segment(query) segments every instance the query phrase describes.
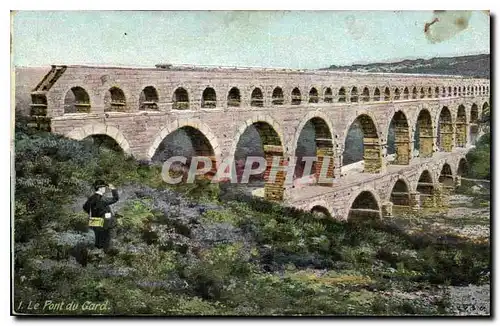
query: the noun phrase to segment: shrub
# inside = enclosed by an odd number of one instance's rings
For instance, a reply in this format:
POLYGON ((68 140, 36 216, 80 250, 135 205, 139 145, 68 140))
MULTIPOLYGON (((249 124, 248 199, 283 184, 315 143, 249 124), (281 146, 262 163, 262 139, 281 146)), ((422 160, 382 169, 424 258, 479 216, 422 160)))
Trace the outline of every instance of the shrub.
POLYGON ((482 136, 476 144, 476 148, 467 153, 467 160, 469 164, 469 168, 468 175, 473 178, 484 179, 490 179, 490 159, 491 153, 491 134, 489 133, 482 136))
POLYGON ((121 229, 126 230, 132 232, 140 232, 146 228, 149 222, 150 222, 154 219, 154 215, 151 206, 151 201, 147 199, 139 199, 133 200, 127 202, 124 208, 118 212, 122 216, 118 220, 118 225, 121 229))
POLYGON ((220 186, 216 183, 211 183, 210 180, 202 179, 196 179, 194 183, 182 183, 175 185, 170 185, 171 188, 191 198, 193 198, 200 202, 216 202, 219 200, 220 192, 220 186))
POLYGON ((202 221, 206 223, 228 223, 237 226, 241 219, 235 213, 230 210, 208 210, 203 213, 202 217, 202 221))

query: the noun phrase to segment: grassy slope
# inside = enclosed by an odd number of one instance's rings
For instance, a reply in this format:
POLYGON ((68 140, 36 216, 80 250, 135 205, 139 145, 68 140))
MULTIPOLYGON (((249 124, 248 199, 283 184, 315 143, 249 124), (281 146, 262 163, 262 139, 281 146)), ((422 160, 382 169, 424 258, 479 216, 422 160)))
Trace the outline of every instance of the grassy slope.
MULTIPOLYGON (((131 248, 106 257, 95 251, 87 251, 88 261, 84 269, 73 259, 75 248, 53 241, 55 235, 68 230, 81 230, 86 217, 63 209, 88 187, 88 182, 104 174, 109 181, 121 186, 132 183, 163 189, 158 170, 124 159, 114 152, 97 152, 92 146, 50 135, 18 133, 16 137, 16 169, 17 173, 15 227, 15 307, 21 302, 50 300, 81 303, 77 310, 39 310, 35 312, 82 314, 90 313, 80 305, 85 301, 110 303, 103 313, 124 314, 192 314, 267 315, 298 314, 302 315, 373 314, 445 314, 450 305, 445 286, 489 283, 490 250, 488 240, 476 241, 456 236, 448 230, 424 230, 409 232, 393 221, 350 224, 316 220, 310 215, 259 201, 242 202, 232 201, 220 203, 214 186, 181 186, 178 190, 192 195, 191 204, 197 205, 199 195, 205 195, 204 201, 213 201, 220 209, 205 211, 196 223, 203 225, 218 225, 224 223, 240 230, 246 240, 198 247, 189 246, 187 251, 144 238, 153 228, 164 227, 178 233, 190 234, 178 229, 164 213, 155 209, 149 197, 128 201, 120 212, 124 217, 119 228, 118 247, 131 248)), ((20 312, 31 312, 24 307, 20 312)))

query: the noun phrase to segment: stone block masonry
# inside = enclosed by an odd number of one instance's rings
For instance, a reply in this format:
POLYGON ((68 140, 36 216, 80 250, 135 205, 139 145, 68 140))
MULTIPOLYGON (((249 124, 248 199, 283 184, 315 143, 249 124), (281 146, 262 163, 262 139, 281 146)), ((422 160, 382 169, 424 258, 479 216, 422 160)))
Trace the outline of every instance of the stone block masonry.
MULTIPOLYGON (((437 168, 436 157, 446 152, 451 163, 456 165, 470 147, 472 126, 480 119, 478 108, 489 107, 489 80, 451 76, 441 76, 406 74, 382 74, 242 68, 236 69, 174 66, 155 68, 72 66, 52 66, 52 68, 33 90, 31 116, 36 127, 80 139, 97 134, 106 135, 116 140, 125 152, 139 159, 151 159, 164 138, 179 129, 198 131, 190 135, 197 153, 202 153, 218 164, 224 159, 234 157, 241 136, 251 125, 257 129, 267 160, 273 155, 281 157, 281 164, 288 164, 288 158, 295 156, 301 131, 308 122, 314 124, 316 152, 319 159, 313 172, 317 175, 328 156, 327 177, 334 176, 334 182, 302 190, 305 194, 318 192, 316 197, 321 198, 322 191, 329 191, 346 182, 352 197, 339 201, 339 193, 333 198, 325 197, 326 207, 332 216, 348 216, 348 205, 355 200, 356 193, 371 183, 364 178, 394 177, 392 170, 397 167, 404 178, 418 178, 423 159, 428 168, 437 168), (363 132, 363 146, 364 172, 355 178, 340 175, 348 130, 355 120, 360 122, 363 132), (390 122, 395 121, 395 133, 396 161, 391 164, 386 156, 390 122), (462 89, 471 88, 470 92, 448 92, 456 87, 462 89)), ((265 197, 270 200, 284 201, 301 208, 305 204, 299 199, 293 202, 292 189, 285 189, 283 182, 287 174, 278 170, 275 182, 265 184, 265 197)), ((393 180, 384 180, 383 184, 377 183, 374 198, 380 210, 393 180)), ((410 200, 415 208, 414 196, 410 194, 410 200)), ((266 173, 274 172, 267 168, 266 173)))

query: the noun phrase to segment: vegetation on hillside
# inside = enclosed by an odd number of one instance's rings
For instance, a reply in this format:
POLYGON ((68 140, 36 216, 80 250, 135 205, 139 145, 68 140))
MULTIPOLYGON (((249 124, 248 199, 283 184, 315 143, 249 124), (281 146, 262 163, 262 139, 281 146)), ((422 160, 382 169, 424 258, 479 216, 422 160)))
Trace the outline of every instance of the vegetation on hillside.
POLYGON ((203 183, 168 189, 162 182, 158 168, 140 163, 117 152, 98 148, 91 142, 79 142, 52 134, 36 133, 17 125, 15 137, 15 165, 16 177, 14 239, 14 310, 20 313, 70 314, 246 315, 361 315, 448 314, 450 305, 446 285, 480 285, 489 283, 490 259, 489 241, 479 242, 444 234, 420 232, 410 234, 389 221, 367 221, 363 223, 342 223, 331 220, 318 220, 311 214, 258 200, 236 201, 219 201, 220 190, 217 186, 203 183), (118 250, 110 256, 92 248, 92 232, 87 232, 85 214, 72 208, 76 200, 89 194, 90 183, 99 176, 119 187, 123 195, 119 212, 121 216, 114 245, 118 250), (46 304, 47 300, 66 303, 61 309, 46 304), (29 301, 41 304, 37 309, 29 309, 29 301), (102 311, 92 307, 89 303, 102 303, 102 311), (77 303, 74 309, 66 309, 69 302, 77 303))
POLYGON ((476 147, 467 154, 467 159, 469 167, 468 172, 468 176, 472 178, 481 179, 490 179, 491 177, 490 167, 491 159, 491 134, 487 133, 480 138, 476 143, 476 147))

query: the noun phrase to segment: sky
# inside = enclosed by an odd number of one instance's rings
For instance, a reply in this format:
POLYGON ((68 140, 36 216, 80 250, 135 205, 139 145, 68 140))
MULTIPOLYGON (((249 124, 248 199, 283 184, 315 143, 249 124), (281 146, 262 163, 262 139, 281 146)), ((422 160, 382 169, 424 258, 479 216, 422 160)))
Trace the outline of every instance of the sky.
POLYGON ((431 44, 424 35, 424 23, 432 21, 433 11, 20 11, 13 14, 12 35, 13 65, 18 66, 40 66, 54 64, 100 64, 152 66, 158 63, 235 66, 279 67, 309 69, 357 63, 384 62, 408 59, 455 56, 490 52, 490 34, 489 17, 480 11, 473 12, 467 29, 450 39, 440 43, 431 44))

